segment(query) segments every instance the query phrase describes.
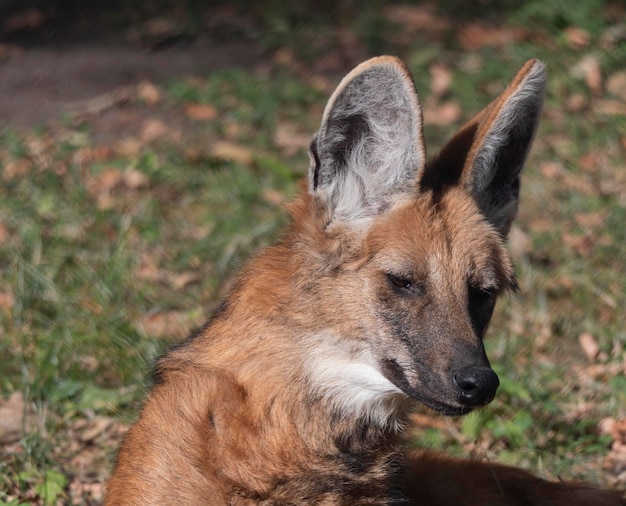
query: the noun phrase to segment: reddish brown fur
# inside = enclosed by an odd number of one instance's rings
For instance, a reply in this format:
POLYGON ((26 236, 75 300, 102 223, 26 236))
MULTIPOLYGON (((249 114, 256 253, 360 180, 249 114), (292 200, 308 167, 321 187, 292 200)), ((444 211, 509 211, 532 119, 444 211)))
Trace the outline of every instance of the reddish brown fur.
MULTIPOLYGON (((401 504, 451 505, 530 504, 615 506, 626 502, 594 489, 546 482, 521 470, 475 462, 459 462, 421 453, 402 456, 402 441, 396 425, 407 422, 408 396, 394 393, 379 406, 358 411, 358 386, 336 382, 335 370, 362 355, 382 357, 383 376, 370 373, 380 387, 384 375, 417 397, 454 404, 443 381, 467 351, 481 358, 483 328, 478 330, 467 309, 470 286, 497 287, 498 292, 514 286, 513 270, 501 235, 480 210, 475 199, 462 184, 438 186, 432 178, 419 190, 404 191, 366 227, 334 220, 331 208, 305 187, 290 208, 293 223, 280 244, 264 251, 246 267, 222 309, 202 331, 166 354, 157 364, 156 384, 148 396, 140 418, 125 439, 105 497, 107 505, 182 504, 188 505, 401 504), (390 272, 409 278, 419 287, 420 295, 400 296, 387 277, 390 272), (427 336, 428 340, 408 345, 396 336, 427 336), (414 359, 428 366, 428 370, 401 365, 414 359), (385 370, 384 357, 393 357, 397 362, 385 370), (374 416, 393 413, 393 424, 374 416), (357 400, 343 399, 339 393, 354 394, 357 400), (428 380, 429 374, 441 375, 441 382, 428 380)), ((495 115, 504 98, 482 116, 495 115)), ((526 68, 513 84, 520 85, 526 68)), ((391 63, 383 58, 370 65, 391 63)))

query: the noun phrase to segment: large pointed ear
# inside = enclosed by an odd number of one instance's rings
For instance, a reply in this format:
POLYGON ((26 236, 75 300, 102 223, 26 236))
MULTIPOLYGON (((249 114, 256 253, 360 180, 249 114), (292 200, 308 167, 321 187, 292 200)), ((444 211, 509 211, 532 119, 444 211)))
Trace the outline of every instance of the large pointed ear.
POLYGON ((466 187, 477 203, 482 212, 503 237, 507 235, 511 224, 517 213, 521 172, 538 126, 544 96, 546 73, 544 64, 537 60, 531 60, 525 64, 501 95, 466 124, 443 149, 440 155, 427 169, 421 182, 421 187, 442 190, 445 186, 459 183, 466 187))
POLYGON ((403 63, 398 58, 386 56, 371 59, 361 64, 343 79, 327 104, 320 129, 314 138, 310 148, 309 190, 327 210, 329 223, 337 221, 352 225, 365 221, 383 211, 404 195, 416 190, 417 176, 425 164, 421 109, 412 78, 403 63))

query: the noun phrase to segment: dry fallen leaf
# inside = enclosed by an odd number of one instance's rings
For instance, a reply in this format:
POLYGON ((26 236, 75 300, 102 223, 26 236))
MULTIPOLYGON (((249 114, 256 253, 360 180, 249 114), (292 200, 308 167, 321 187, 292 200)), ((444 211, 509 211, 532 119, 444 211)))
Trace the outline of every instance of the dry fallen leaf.
POLYGON ((109 146, 101 146, 97 147, 91 147, 81 148, 76 151, 72 157, 72 162, 82 165, 88 165, 97 162, 101 162, 105 161, 113 156, 114 150, 109 146))
POLYGON ((523 231, 520 227, 513 225, 510 230, 508 237, 508 247, 513 258, 519 260, 524 258, 531 250, 532 245, 529 237, 527 233, 523 231))
POLYGON ((582 58, 572 69, 572 74, 576 77, 582 78, 589 90, 596 94, 600 93, 602 91, 603 83, 603 79, 600 64, 597 56, 590 54, 582 58))
POLYGON ((608 213, 608 211, 604 210, 603 211, 589 212, 580 212, 575 214, 575 220, 581 227, 586 228, 592 229, 600 227, 605 221, 608 213))
POLYGON ((525 39, 527 35, 526 30, 522 28, 503 28, 477 23, 468 23, 459 29, 459 41, 462 47, 467 51, 476 51, 487 46, 501 46, 509 44, 513 42, 525 39))
POLYGON ((17 442, 22 436, 24 431, 29 432, 34 426, 34 414, 31 408, 27 407, 21 392, 15 392, 7 399, 0 399, 0 444, 8 444, 17 442))
POLYGON ((396 23, 416 32, 438 32, 446 30, 450 28, 451 24, 450 20, 437 14, 435 9, 428 5, 394 5, 387 8, 385 11, 386 18, 391 22, 396 23))
POLYGON ((10 161, 4 166, 2 174, 4 180, 8 181, 17 177, 21 177, 27 175, 33 165, 31 161, 25 158, 21 158, 16 160, 10 161))
POLYGON ((185 271, 178 273, 171 273, 167 280, 169 284, 174 290, 178 290, 182 289, 191 284, 196 283, 200 281, 201 277, 200 273, 196 271, 185 271))
POLYGON ((582 257, 589 258, 593 252, 595 244, 594 240, 589 235, 583 234, 585 235, 574 234, 567 232, 565 232, 560 235, 563 243, 571 248, 582 257))
POLYGON ((582 333, 578 338, 579 343, 586 357, 590 360, 595 360, 598 356, 600 352, 600 349, 596 339, 589 333, 582 333))
POLYGON ((606 84, 606 88, 608 92, 615 97, 620 99, 626 102, 626 71, 620 71, 613 74, 607 79, 606 84))
POLYGON ((100 483, 83 483, 78 480, 73 480, 69 485, 69 493, 71 498, 73 498, 72 503, 76 505, 87 504, 101 504, 104 497, 104 484, 100 483))
POLYGON ((580 93, 576 93, 571 95, 567 98, 566 105, 567 110, 571 112, 580 112, 587 108, 589 104, 589 102, 587 98, 584 94, 580 93))
POLYGON ((284 204, 287 199, 284 193, 274 189, 268 188, 262 191, 262 195, 263 199, 272 204, 278 206, 284 204))
POLYGON ((440 98, 448 92, 453 78, 451 70, 442 64, 434 64, 430 66, 431 84, 431 95, 437 98, 440 98))
POLYGON ((166 284, 175 290, 179 290, 193 283, 198 282, 201 278, 201 273, 193 270, 179 272, 175 272, 160 268, 157 263, 156 259, 146 254, 142 255, 139 268, 136 272, 137 277, 149 281, 166 284))
POLYGON ((196 327, 202 323, 202 319, 191 317, 188 313, 180 311, 170 311, 166 312, 156 313, 147 315, 136 322, 136 327, 150 337, 159 338, 181 339, 188 336, 193 328, 196 327))
MULTIPOLYGON (((14 306, 15 300, 12 294, 7 292, 0 292, 0 309, 10 309, 14 306)), ((0 236, 2 227, 0 223, 0 236)), ((3 242, 1 238, 0 239, 0 243, 2 243, 3 242)))
POLYGON ((141 152, 143 148, 143 144, 139 139, 132 137, 127 137, 117 142, 115 146, 115 150, 120 154, 127 157, 132 158, 138 156, 141 152))
POLYGON ((242 145, 226 141, 217 141, 211 146, 210 153, 214 158, 227 161, 231 161, 245 165, 251 164, 254 160, 253 153, 250 149, 242 145))
POLYGON ((127 188, 132 189, 137 189, 149 186, 149 178, 145 173, 133 168, 129 168, 124 171, 123 176, 123 183, 127 188))
POLYGON ((80 440, 84 442, 91 442, 104 432, 114 421, 113 419, 106 417, 98 417, 90 421, 88 428, 82 432, 79 436, 80 440))
POLYGON ((462 115, 462 108, 455 102, 449 101, 438 104, 434 104, 433 102, 428 100, 424 106, 424 123, 428 125, 445 126, 455 123, 461 119, 462 115))
POLYGON ((217 116, 217 111, 215 107, 209 104, 193 103, 188 103, 185 107, 184 111, 186 116, 191 119, 201 121, 206 121, 215 119, 217 116))
POLYGON ((164 122, 158 119, 147 119, 142 124, 139 137, 141 142, 145 144, 152 142, 160 138, 164 137, 169 134, 169 130, 164 122))
POLYGON ((599 100, 595 103, 594 110, 601 114, 626 116, 626 103, 619 100, 599 100))
POLYGON ((123 175, 122 171, 116 168, 108 168, 91 177, 88 184, 89 193, 95 194, 93 193, 110 192, 123 181, 123 175))
POLYGON ((588 177, 582 174, 576 174, 566 169, 564 166, 557 162, 543 162, 540 166, 541 174, 547 179, 552 179, 559 182, 564 188, 580 192, 586 194, 594 194, 597 190, 592 184, 588 177))
POLYGON ((308 149, 312 137, 307 133, 299 132, 297 125, 290 123, 279 123, 274 133, 273 139, 276 146, 282 150, 287 156, 291 156, 299 151, 308 149))
POLYGON ((572 26, 566 28, 564 32, 565 37, 569 46, 576 49, 580 49, 589 45, 591 39, 590 34, 586 31, 578 27, 572 26))
POLYGON ((160 93, 158 88, 151 82, 147 80, 144 80, 137 84, 137 94, 138 98, 144 101, 148 105, 152 106, 159 102, 160 98, 160 93))
POLYGON ((621 487, 626 486, 626 418, 617 419, 613 418, 605 418, 599 422, 598 427, 601 433, 610 436, 612 440, 610 451, 603 460, 602 464, 602 468, 613 476, 612 482, 621 487))

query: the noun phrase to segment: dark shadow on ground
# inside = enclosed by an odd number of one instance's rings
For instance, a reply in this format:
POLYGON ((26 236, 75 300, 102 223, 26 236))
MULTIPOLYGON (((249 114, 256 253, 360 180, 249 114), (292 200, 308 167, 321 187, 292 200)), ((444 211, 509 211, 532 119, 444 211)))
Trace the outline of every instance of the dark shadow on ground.
POLYGON ((206 31, 192 30, 188 10, 178 20, 170 8, 153 14, 131 6, 140 2, 71 2, 47 1, 15 2, 11 0, 0 0, 0 119, 0 127, 31 127, 57 121, 90 107, 91 101, 105 100, 144 80, 161 83, 188 75, 204 76, 212 71, 226 67, 239 66, 250 68, 258 64, 263 54, 262 46, 253 40, 216 38, 206 31))

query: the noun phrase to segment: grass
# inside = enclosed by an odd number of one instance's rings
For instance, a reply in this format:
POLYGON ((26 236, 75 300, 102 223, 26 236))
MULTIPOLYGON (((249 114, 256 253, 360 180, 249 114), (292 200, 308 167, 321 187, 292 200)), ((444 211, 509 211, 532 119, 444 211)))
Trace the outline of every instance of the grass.
MULTIPOLYGON (((74 483, 101 484, 109 470, 122 430, 113 429, 137 415, 153 358, 209 315, 237 268, 251 252, 270 242, 286 219, 280 204, 290 197, 307 166, 306 143, 276 140, 281 125, 312 134, 317 126, 327 94, 287 63, 259 73, 231 69, 200 79, 182 79, 163 87, 161 103, 180 112, 191 102, 215 108, 214 118, 193 127, 180 140, 172 135, 153 143, 126 139, 107 147, 94 142, 98 120, 19 132, 8 129, 0 133, 0 351, 2 396, 21 392, 27 421, 22 438, 4 445, 0 463, 0 504, 75 502, 79 504, 97 503, 98 490, 72 487, 74 483), (88 472, 82 471, 77 456, 86 459, 88 472), (227 151, 214 148, 220 142, 229 146, 227 151), (94 439, 81 440, 92 429, 94 439)), ((522 290, 499 304, 487 344, 490 357, 503 382, 495 403, 466 419, 437 421, 437 430, 422 426, 415 436, 416 444, 460 455, 477 455, 530 468, 549 477, 575 478, 623 489, 624 479, 601 470, 612 439, 597 429, 600 419, 625 417, 626 278, 624 174, 626 115, 602 112, 601 104, 614 99, 604 87, 594 92, 574 70, 584 55, 593 55, 605 79, 623 71, 624 45, 605 50, 606 35, 616 23, 613 5, 587 0, 574 9, 560 3, 526 2, 524 9, 503 9, 506 28, 525 27, 526 36, 472 52, 463 47, 449 13, 437 13, 450 24, 437 33, 415 31, 410 22, 398 27, 385 19, 380 5, 358 17, 351 32, 348 16, 319 20, 318 30, 301 35, 315 41, 347 32, 364 52, 398 52, 409 62, 422 97, 431 95, 430 67, 442 63, 452 73, 451 86, 440 99, 463 105, 462 116, 442 125, 427 125, 427 143, 432 155, 461 123, 496 95, 526 58, 539 57, 548 64, 550 79, 543 122, 525 174, 518 228, 524 245, 513 248, 522 290), (588 32, 589 40, 582 48, 571 44, 564 31, 573 25, 588 32), (594 359, 586 357, 578 340, 586 332, 597 341, 600 351, 594 359)), ((264 44, 275 50, 291 16, 276 7, 262 22, 278 28, 265 34, 264 44)), ((311 44, 298 55, 298 33, 290 32, 286 48, 313 67, 326 46, 311 44)), ((152 106, 136 101, 132 106, 149 114, 152 106)), ((337 81, 323 77, 328 87, 337 81)))

